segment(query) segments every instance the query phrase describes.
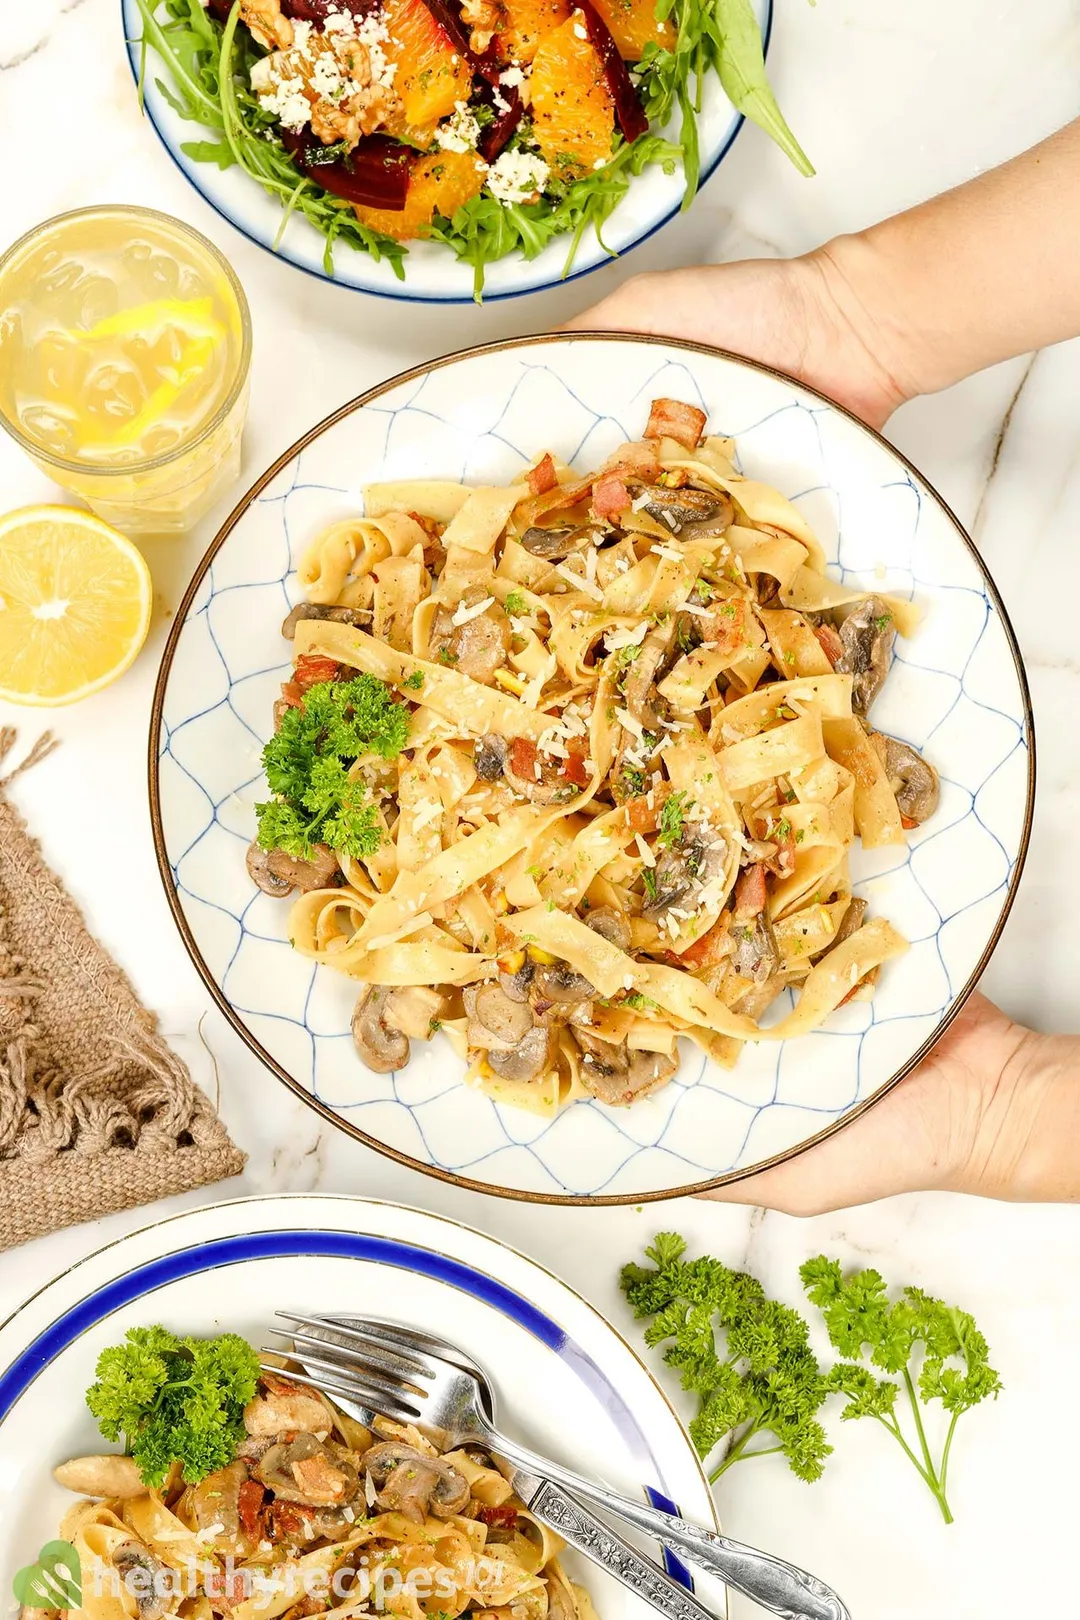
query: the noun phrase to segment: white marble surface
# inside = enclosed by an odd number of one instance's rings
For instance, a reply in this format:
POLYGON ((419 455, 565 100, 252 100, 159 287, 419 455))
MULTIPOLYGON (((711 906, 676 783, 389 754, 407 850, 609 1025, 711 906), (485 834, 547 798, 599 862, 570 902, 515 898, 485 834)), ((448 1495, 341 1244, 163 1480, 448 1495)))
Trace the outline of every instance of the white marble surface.
MULTIPOLYGON (((615 1288, 616 1269, 658 1226, 677 1226, 698 1246, 751 1269, 794 1303, 797 1263, 822 1248, 967 1305, 985 1329, 1007 1388, 997 1405, 963 1420, 953 1462, 957 1525, 946 1529, 913 1472, 876 1427, 847 1426, 822 1484, 804 1487, 773 1457, 728 1474, 718 1500, 729 1530, 815 1569, 843 1592, 857 1620, 980 1620, 993 1613, 1062 1613, 1061 1564, 1075 1537, 1080 1408, 1056 1394, 1077 1364, 1079 1210, 1007 1207, 943 1196, 909 1197, 811 1222, 699 1203, 620 1210, 548 1210, 471 1195, 401 1169, 330 1130, 258 1066, 214 1012, 172 928, 152 856, 145 783, 146 728, 157 657, 184 583, 215 524, 186 541, 150 548, 159 602, 151 641, 136 667, 114 690, 55 720, 65 748, 18 792, 53 862, 198 1076, 214 1084, 195 1032, 200 1018, 219 1063, 222 1113, 251 1158, 244 1179, 185 1202, 249 1191, 348 1190, 443 1210, 516 1244, 561 1273, 633 1335, 615 1288)), ((302 278, 234 234, 190 192, 139 117, 120 41, 117 0, 0 0, 0 147, 9 157, 0 199, 0 244, 51 213, 85 203, 124 199, 169 209, 204 230, 229 253, 249 292, 256 328, 255 387, 244 469, 252 478, 316 418, 393 371, 465 344, 554 325, 638 268, 802 249, 961 180, 1037 139, 1075 114, 1080 68, 1080 14, 1073 0, 817 0, 779 0, 771 68, 787 112, 820 172, 803 183, 758 133, 747 129, 693 211, 626 260, 557 293, 482 310, 429 311, 378 303, 302 278)), ((1080 708, 1080 675, 1071 602, 1080 595, 1079 344, 1071 344, 903 409, 889 431, 971 524, 1003 591, 1027 658, 1039 728, 1041 778, 1034 838, 1022 892, 984 984, 1013 1013, 1049 1029, 1074 1025, 1077 999, 1069 929, 1080 899, 1073 830, 1080 805, 1075 716, 1080 708)), ((51 1237, 0 1258, 0 1310, 5 1312, 73 1258, 148 1219, 139 1211, 51 1237)), ((0 445, 0 507, 55 496, 7 441, 0 445)), ((0 710, 32 737, 37 719, 0 710)))

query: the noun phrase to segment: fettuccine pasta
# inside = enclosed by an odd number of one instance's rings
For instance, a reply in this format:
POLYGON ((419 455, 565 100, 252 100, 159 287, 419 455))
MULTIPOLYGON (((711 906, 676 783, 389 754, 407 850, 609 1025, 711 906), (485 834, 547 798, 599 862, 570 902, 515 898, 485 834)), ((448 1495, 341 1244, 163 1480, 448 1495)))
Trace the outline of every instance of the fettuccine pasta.
POLYGON ((851 893, 850 850, 898 844, 937 808, 937 773, 911 746, 875 730, 867 715, 888 673, 896 633, 913 634, 919 615, 912 602, 844 585, 826 575, 823 550, 802 514, 778 492, 737 472, 733 442, 704 434, 704 413, 673 400, 655 400, 643 440, 627 444, 587 477, 543 455, 516 485, 469 488, 424 479, 367 488, 366 517, 340 521, 314 541, 299 570, 309 598, 288 616, 296 665, 277 708, 278 735, 265 751, 274 800, 263 806, 248 865, 261 888, 294 898, 288 933, 297 951, 363 985, 352 1026, 360 1056, 377 1071, 402 1067, 414 1041, 443 1029, 466 1066, 466 1080, 498 1100, 550 1114, 577 1095, 621 1106, 653 1093, 677 1072, 679 1034, 731 1065, 745 1042, 784 1040, 816 1028, 850 997, 869 994, 882 966, 907 948, 899 933, 851 893), (794 993, 788 1011, 766 1016, 785 990, 794 993))
POLYGON ((339 1410, 329 1397, 265 1370, 254 1398, 244 1411, 244 1434, 229 1465, 188 1484, 175 1463, 159 1491, 146 1488, 130 1455, 76 1457, 55 1470, 59 1483, 83 1496, 63 1517, 59 1533, 78 1553, 82 1601, 64 1613, 72 1620, 341 1620, 374 1614, 411 1620, 596 1620, 588 1596, 568 1580, 560 1564, 561 1540, 529 1512, 486 1452, 477 1447, 441 1452, 421 1430, 377 1417, 371 1430, 339 1410))

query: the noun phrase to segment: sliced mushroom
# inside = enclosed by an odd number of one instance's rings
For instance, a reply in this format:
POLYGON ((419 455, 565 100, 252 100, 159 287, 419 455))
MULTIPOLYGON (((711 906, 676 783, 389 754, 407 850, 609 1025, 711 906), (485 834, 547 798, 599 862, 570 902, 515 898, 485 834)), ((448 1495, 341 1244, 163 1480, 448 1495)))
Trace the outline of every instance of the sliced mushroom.
POLYGON ((90 1497, 128 1499, 145 1494, 146 1488, 132 1457, 116 1454, 75 1457, 53 1469, 53 1476, 61 1486, 77 1494, 90 1497))
POLYGON ((564 961, 558 960, 553 963, 540 965, 536 969, 533 981, 533 995, 543 1001, 564 1004, 575 1004, 593 999, 597 993, 593 984, 564 961))
POLYGON ((843 620, 838 631, 845 651, 834 667, 838 672, 851 674, 853 678, 852 703, 857 713, 866 715, 888 675, 895 632, 892 616, 887 606, 877 596, 870 596, 843 620))
POLYGON ((621 685, 628 711, 641 725, 654 732, 660 731, 661 720, 668 718, 670 705, 655 691, 655 682, 673 636, 673 626, 669 625, 663 629, 651 630, 644 640, 637 657, 633 660, 621 685))
POLYGON ((587 926, 609 942, 625 952, 630 949, 631 933, 629 920, 613 906, 602 906, 591 910, 585 918, 587 926))
POLYGON ((313 619, 345 624, 356 627, 370 623, 371 617, 370 610, 326 605, 304 602, 294 606, 283 622, 281 628, 282 636, 290 640, 294 639, 297 625, 301 620, 313 619))
POLYGON ((297 859, 279 848, 269 852, 266 863, 269 873, 276 879, 297 887, 303 892, 339 885, 341 878, 341 872, 335 853, 323 844, 316 844, 314 848, 315 852, 311 859, 297 859))
POLYGON ((704 538, 725 533, 734 520, 734 506, 728 494, 700 490, 689 486, 673 489, 660 486, 643 486, 635 493, 642 509, 683 538, 704 538))
POLYGON ((168 1567, 143 1543, 133 1538, 123 1542, 112 1551, 111 1560, 126 1590, 135 1601, 137 1620, 160 1620, 172 1604, 172 1583, 168 1567))
POLYGON ((275 1499, 313 1507, 339 1507, 351 1501, 358 1492, 358 1477, 355 1467, 341 1447, 331 1447, 312 1433, 300 1433, 290 1440, 281 1441, 270 1448, 253 1470, 253 1477, 275 1493, 275 1499))
POLYGON ((780 964, 779 954, 766 915, 762 911, 751 920, 734 922, 729 934, 734 943, 732 962, 737 973, 759 985, 772 976, 780 964))
POLYGON ((579 791, 562 776, 555 760, 539 759, 541 774, 537 777, 534 770, 523 773, 514 767, 515 747, 510 744, 504 771, 504 780, 518 793, 536 805, 548 805, 561 802, 579 791))
POLYGON ((507 763, 509 748, 509 740, 496 733, 487 733, 478 740, 474 753, 474 766, 479 777, 486 781, 496 781, 502 777, 507 763))
POLYGON ((476 607, 488 597, 482 586, 471 586, 464 593, 460 603, 452 610, 443 606, 437 611, 432 622, 429 643, 432 656, 450 664, 455 670, 484 685, 493 684, 496 671, 504 665, 511 646, 511 631, 508 619, 502 607, 493 600, 483 613, 455 624, 455 615, 460 608, 476 607))
POLYGON ((269 857, 272 852, 264 850, 256 838, 249 846, 246 856, 246 864, 249 875, 260 890, 270 896, 280 898, 290 894, 294 886, 288 878, 276 876, 269 866, 269 857))
POLYGON ((477 987, 469 986, 463 993, 464 1005, 469 1016, 468 1037, 470 1045, 487 1049, 490 1043, 497 1043, 505 1050, 514 1049, 532 1029, 534 1021, 531 1010, 527 1004, 509 996, 499 984, 490 982, 477 987))
POLYGON ((852 897, 844 913, 839 926, 828 948, 833 949, 850 937, 862 926, 868 907, 866 900, 852 897))
POLYGON ((901 814, 909 820, 921 824, 931 817, 938 808, 940 793, 939 779, 935 768, 908 744, 887 735, 885 739, 885 768, 901 814))
POLYGON ((266 1373, 261 1380, 262 1389, 245 1408, 243 1415, 244 1429, 254 1443, 250 1448, 245 1445, 243 1455, 261 1457, 268 1447, 259 1450, 262 1441, 275 1439, 284 1434, 294 1432, 321 1432, 329 1429, 332 1419, 328 1409, 319 1396, 301 1387, 266 1373))
POLYGON ((553 1032, 545 1026, 535 1025, 517 1046, 508 1051, 488 1050, 487 1060, 492 1069, 504 1078, 516 1081, 530 1081, 540 1075, 550 1061, 553 1041, 553 1032))
POLYGON ((583 1084, 593 1097, 611 1106, 625 1106, 665 1086, 678 1069, 677 1059, 653 1052, 630 1051, 625 1042, 617 1045, 602 1040, 576 1025, 572 1033, 583 1054, 580 1076, 583 1084))
MULTIPOLYGON (((247 1548, 248 1542, 241 1526, 239 1504, 240 1489, 248 1480, 248 1471, 243 1461, 235 1461, 224 1468, 206 1476, 191 1489, 188 1505, 194 1519, 196 1531, 204 1533, 203 1539, 212 1540, 218 1551, 230 1550, 235 1554, 247 1548)), ((255 1486, 256 1495, 262 1495, 255 1486)))
POLYGON ((723 851, 714 850, 698 836, 684 834, 683 841, 664 850, 653 869, 654 892, 643 908, 644 917, 658 922, 693 891, 706 885, 721 873, 723 862, 723 851))
POLYGON ((392 1021, 391 1000, 394 987, 381 985, 370 985, 357 1002, 353 1014, 351 1024, 354 1043, 361 1058, 368 1067, 378 1073, 386 1073, 405 1067, 410 1060, 410 1039, 392 1021))
POLYGON ((464 1475, 442 1457, 427 1455, 398 1440, 373 1445, 364 1456, 362 1465, 377 1493, 377 1503, 383 1510, 399 1512, 413 1522, 422 1523, 428 1512, 439 1519, 447 1519, 463 1511, 470 1498, 470 1486, 464 1475))
POLYGON ((581 525, 572 527, 530 527, 520 536, 520 543, 532 555, 543 560, 555 562, 565 559, 573 553, 584 549, 593 542, 595 529, 581 525))
POLYGON ((499 960, 505 964, 499 970, 498 983, 504 994, 514 1001, 523 1003, 528 1001, 531 982, 535 971, 535 963, 525 950, 514 952, 509 958, 499 960))

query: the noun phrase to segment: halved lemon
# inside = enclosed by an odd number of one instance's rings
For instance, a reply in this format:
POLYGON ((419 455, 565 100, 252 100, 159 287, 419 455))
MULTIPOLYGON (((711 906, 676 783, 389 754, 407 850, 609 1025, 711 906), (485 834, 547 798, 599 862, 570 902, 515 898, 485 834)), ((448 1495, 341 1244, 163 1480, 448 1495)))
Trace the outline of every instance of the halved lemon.
POLYGON ((131 665, 147 637, 152 607, 152 579, 142 554, 125 537, 88 512, 62 506, 36 506, 15 511, 0 520, 0 697, 20 704, 54 706, 73 702, 106 687, 131 665))

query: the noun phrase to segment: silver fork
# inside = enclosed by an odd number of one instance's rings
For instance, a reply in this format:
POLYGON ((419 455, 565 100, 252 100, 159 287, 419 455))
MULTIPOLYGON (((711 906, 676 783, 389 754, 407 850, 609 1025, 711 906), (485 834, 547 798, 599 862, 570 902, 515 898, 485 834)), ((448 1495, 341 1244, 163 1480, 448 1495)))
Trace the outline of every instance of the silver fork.
POLYGON ((277 1312, 277 1316, 297 1326, 272 1330, 293 1343, 295 1357, 307 1370, 296 1381, 355 1402, 401 1423, 419 1424, 445 1432, 449 1444, 479 1443, 523 1470, 554 1481, 639 1530, 719 1578, 783 1620, 851 1620, 849 1611, 835 1592, 815 1576, 783 1560, 626 1497, 520 1445, 496 1428, 492 1384, 477 1364, 444 1341, 385 1323, 277 1312))

